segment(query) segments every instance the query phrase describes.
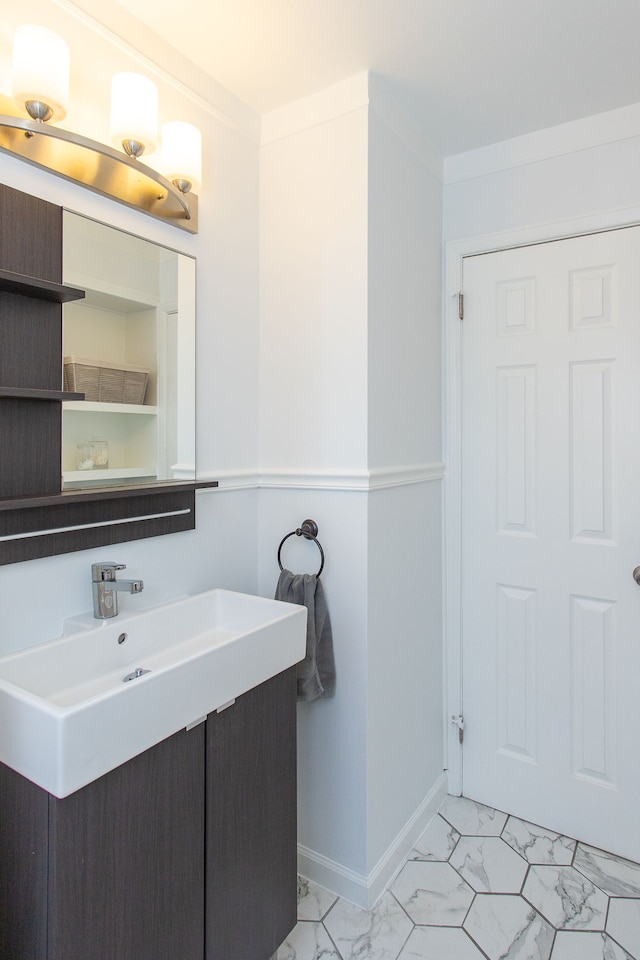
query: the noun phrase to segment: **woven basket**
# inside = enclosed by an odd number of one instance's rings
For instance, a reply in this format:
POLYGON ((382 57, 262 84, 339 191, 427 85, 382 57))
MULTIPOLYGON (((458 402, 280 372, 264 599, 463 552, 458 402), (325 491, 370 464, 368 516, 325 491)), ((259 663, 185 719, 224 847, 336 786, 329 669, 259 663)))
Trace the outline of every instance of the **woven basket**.
POLYGON ((148 369, 126 364, 109 363, 102 361, 82 359, 74 357, 65 357, 63 361, 64 367, 64 387, 65 391, 85 393, 85 401, 138 404, 143 404, 149 373, 148 369))

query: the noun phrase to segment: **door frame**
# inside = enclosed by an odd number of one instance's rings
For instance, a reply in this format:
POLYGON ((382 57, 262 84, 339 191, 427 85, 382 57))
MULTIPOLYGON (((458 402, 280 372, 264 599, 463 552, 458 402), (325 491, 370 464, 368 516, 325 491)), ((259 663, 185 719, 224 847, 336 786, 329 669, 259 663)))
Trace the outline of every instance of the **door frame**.
MULTIPOLYGON (((621 228, 640 225, 640 206, 632 206, 565 221, 555 221, 447 242, 445 246, 443 297, 443 458, 446 465, 444 478, 443 597, 444 673, 444 767, 448 774, 448 793, 460 796, 463 791, 462 748, 459 741, 458 727, 451 720, 464 715, 462 680, 462 553, 462 489, 461 478, 462 456, 462 323, 459 318, 458 294, 462 292, 463 260, 467 257, 559 240, 621 228)), ((467 717, 464 721, 469 725, 473 720, 467 717)))

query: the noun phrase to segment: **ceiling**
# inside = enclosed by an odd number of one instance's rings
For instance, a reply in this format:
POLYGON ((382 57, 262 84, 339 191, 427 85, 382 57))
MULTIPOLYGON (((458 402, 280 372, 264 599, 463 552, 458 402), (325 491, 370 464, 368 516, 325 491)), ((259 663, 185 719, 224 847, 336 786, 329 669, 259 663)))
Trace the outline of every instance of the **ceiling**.
POLYGON ((256 111, 265 113, 367 69, 377 72, 443 157, 532 131, 640 101, 640 65, 637 52, 640 35, 640 0, 181 0, 177 8, 175 0, 118 0, 119 6, 137 18, 256 111))

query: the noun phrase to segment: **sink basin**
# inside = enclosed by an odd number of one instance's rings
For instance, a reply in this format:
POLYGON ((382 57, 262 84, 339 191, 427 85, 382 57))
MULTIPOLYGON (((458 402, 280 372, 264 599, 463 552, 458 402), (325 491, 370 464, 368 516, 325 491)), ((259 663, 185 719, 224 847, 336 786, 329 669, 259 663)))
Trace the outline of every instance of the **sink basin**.
POLYGON ((98 621, 88 614, 65 622, 65 631, 61 637, 0 658, 0 760, 58 798, 65 797, 157 743, 191 724, 302 659, 305 653, 307 611, 304 607, 220 589, 216 589, 145 610, 122 613, 112 620, 98 621))

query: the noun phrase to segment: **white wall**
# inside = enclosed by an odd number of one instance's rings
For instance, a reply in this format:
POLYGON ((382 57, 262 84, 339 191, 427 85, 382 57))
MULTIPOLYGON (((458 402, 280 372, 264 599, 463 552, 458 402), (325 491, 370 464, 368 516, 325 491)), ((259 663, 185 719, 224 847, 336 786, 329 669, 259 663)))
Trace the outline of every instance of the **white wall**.
POLYGON ((441 274, 441 181, 421 140, 375 82, 371 86, 369 121, 369 201, 368 314, 369 402, 368 435, 369 464, 374 476, 387 478, 368 495, 368 707, 367 720, 368 834, 367 859, 369 873, 391 868, 395 855, 408 850, 402 834, 419 809, 431 810, 431 791, 441 786, 442 768, 441 462, 441 403, 440 300, 441 274))
MULTIPOLYGON (((7 156, 0 154, 0 181, 197 257, 197 412, 198 474, 210 477, 237 472, 257 462, 258 296, 258 144, 244 107, 234 114, 234 104, 220 92, 219 107, 177 85, 170 76, 160 69, 151 73, 159 88, 160 103, 165 117, 178 116, 196 123, 203 132, 204 184, 200 194, 200 233, 191 236, 7 156)), ((90 563, 104 557, 128 564, 127 573, 146 581, 142 596, 121 598, 124 608, 151 604, 216 585, 251 591, 257 590, 257 490, 201 492, 197 496, 197 531, 0 567, 0 653, 59 636, 64 618, 91 608, 90 563)), ((18 22, 47 22, 71 43, 73 98, 67 126, 108 140, 109 78, 118 68, 149 72, 149 65, 126 45, 50 0, 29 0, 18 7, 4 10, 0 38, 0 92, 7 94, 13 29, 18 22), (93 92, 95 96, 91 116, 81 108, 93 92)))
MULTIPOLYGON (((260 191, 261 319, 260 470, 354 470, 367 466, 367 109, 366 104, 311 127, 302 102, 289 108, 294 126, 283 133, 273 116, 264 117, 260 191)), ((366 76, 355 81, 366 92, 366 76)))
MULTIPOLYGON (((367 459, 367 133, 366 76, 352 82, 362 96, 355 109, 345 109, 339 97, 336 111, 309 126, 314 106, 302 103, 264 118, 260 184, 261 316, 260 347, 260 468, 263 486, 260 498, 260 591, 273 594, 278 572, 275 552, 282 537, 309 517, 317 521, 327 560, 323 580, 333 624, 338 681, 335 699, 298 706, 299 770, 298 836, 301 847, 331 863, 331 870, 366 874, 366 736, 367 607, 366 495, 359 491, 345 492, 339 486, 365 474, 367 459)), ((317 569, 317 548, 304 550, 295 540, 286 543, 282 564, 301 571, 317 569)))
POLYGON ((602 225, 624 219, 624 209, 640 204, 640 182, 638 175, 640 160, 640 105, 633 105, 447 159, 445 163, 444 236, 446 241, 516 230, 548 224, 547 235, 554 236, 571 220, 576 230, 592 228, 595 216, 601 218, 602 225))
MULTIPOLYGON (((372 108, 375 95, 365 74, 263 118, 261 169, 260 495, 260 589, 272 593, 277 578, 276 549, 281 538, 308 517, 316 519, 327 559, 323 580, 333 624, 338 681, 335 699, 298 705, 300 867, 304 874, 365 906, 375 900, 431 812, 442 784, 440 557, 440 482, 429 478, 440 469, 440 361, 439 357, 440 185, 415 152, 372 108)), ((286 543, 283 563, 298 571, 316 569, 315 547, 286 543)))
POLYGON ((368 372, 369 409, 368 442, 369 467, 375 468, 440 461, 441 457, 441 384, 440 325, 442 204, 441 171, 426 153, 422 142, 404 118, 392 115, 393 106, 385 99, 378 100, 378 84, 373 84, 369 119, 368 328, 369 367, 368 372))

